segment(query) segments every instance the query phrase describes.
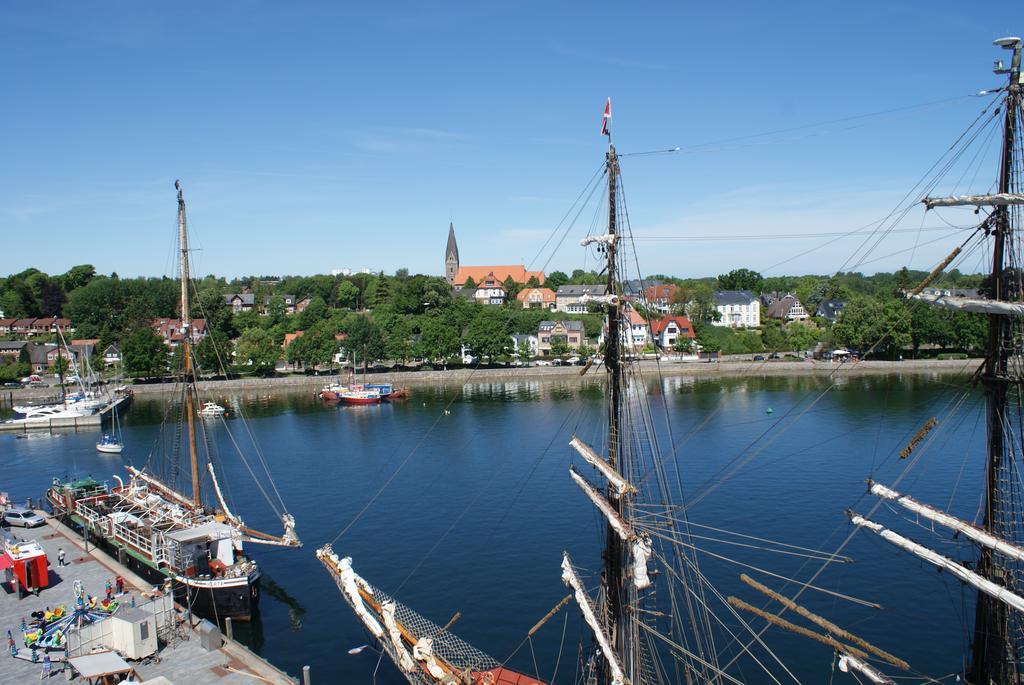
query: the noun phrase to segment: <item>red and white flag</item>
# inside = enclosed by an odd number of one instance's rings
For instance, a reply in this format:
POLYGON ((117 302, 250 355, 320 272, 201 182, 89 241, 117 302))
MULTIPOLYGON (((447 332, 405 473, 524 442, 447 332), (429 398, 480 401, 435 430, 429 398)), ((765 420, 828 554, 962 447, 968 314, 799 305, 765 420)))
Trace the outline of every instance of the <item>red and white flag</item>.
POLYGON ((610 137, 611 107, 611 100, 609 96, 607 100, 602 119, 601 134, 610 137))

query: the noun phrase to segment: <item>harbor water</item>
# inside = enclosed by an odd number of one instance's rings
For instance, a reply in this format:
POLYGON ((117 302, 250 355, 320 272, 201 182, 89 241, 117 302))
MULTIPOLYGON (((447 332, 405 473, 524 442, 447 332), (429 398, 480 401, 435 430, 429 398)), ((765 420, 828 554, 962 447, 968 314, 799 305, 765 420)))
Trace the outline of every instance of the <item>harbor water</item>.
MULTIPOLYGON (((357 573, 442 626, 460 611, 452 630, 495 658, 546 680, 571 684, 577 672, 577 643, 590 643, 571 604, 522 646, 528 630, 567 593, 560 579, 561 554, 567 549, 595 588, 604 524, 567 475, 571 434, 598 442, 605 411, 602 385, 593 381, 511 381, 416 388, 408 400, 376 406, 330 406, 305 393, 208 395, 230 410, 226 422, 204 421, 225 473, 223 485, 232 508, 252 527, 276 533, 281 524, 248 471, 261 468, 248 443, 247 426, 273 474, 273 484, 295 518, 305 546, 299 550, 247 545, 265 572, 260 619, 234 631, 264 657, 295 676, 308 664, 316 683, 372 683, 379 655, 370 648, 348 654, 369 640, 313 552, 328 541, 340 556, 352 556, 357 573), (236 458, 229 431, 248 452, 248 464, 236 458)), ((738 580, 743 571, 785 594, 797 594, 799 586, 755 569, 807 581, 824 563, 793 547, 788 554, 766 552, 764 538, 807 549, 836 550, 852 532, 845 509, 866 513, 877 505, 864 482, 871 477, 973 521, 978 515, 984 432, 980 393, 959 392, 960 377, 915 374, 871 377, 671 378, 646 380, 660 446, 684 485, 686 511, 701 550, 701 569, 724 597, 733 594, 761 607, 768 601, 738 580), (931 416, 939 418, 939 426, 907 460, 898 454, 931 416)), ((831 562, 812 584, 882 606, 878 609, 806 588, 800 602, 909 662, 915 670, 938 678, 963 668, 973 614, 970 595, 953 579, 862 531, 842 547, 852 563, 831 562)), ((125 447, 123 455, 97 454, 98 431, 0 435, 0 488, 18 500, 41 496, 53 477, 88 475, 107 481, 127 462, 138 466, 162 457, 161 421, 168 412, 168 397, 140 397, 122 419, 125 447)), ((825 682, 832 672, 832 650, 772 628, 763 638, 800 682, 825 682)), ((952 557, 967 558, 964 546, 882 505, 873 516, 952 557)), ((749 661, 732 673, 746 683, 772 682, 749 661)), ((376 683, 404 682, 386 661, 376 671, 376 683)), ((715 644, 723 664, 740 652, 740 643, 726 641, 715 644)), ((739 621, 713 598, 714 613, 734 632, 739 621)))

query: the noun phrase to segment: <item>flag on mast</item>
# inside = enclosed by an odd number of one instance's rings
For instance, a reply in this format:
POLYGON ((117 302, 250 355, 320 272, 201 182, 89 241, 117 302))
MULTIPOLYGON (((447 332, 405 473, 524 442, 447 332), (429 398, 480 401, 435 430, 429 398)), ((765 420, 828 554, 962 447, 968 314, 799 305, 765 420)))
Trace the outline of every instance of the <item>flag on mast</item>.
POLYGON ((601 133, 603 135, 610 136, 611 108, 611 100, 609 96, 606 102, 602 120, 601 133))

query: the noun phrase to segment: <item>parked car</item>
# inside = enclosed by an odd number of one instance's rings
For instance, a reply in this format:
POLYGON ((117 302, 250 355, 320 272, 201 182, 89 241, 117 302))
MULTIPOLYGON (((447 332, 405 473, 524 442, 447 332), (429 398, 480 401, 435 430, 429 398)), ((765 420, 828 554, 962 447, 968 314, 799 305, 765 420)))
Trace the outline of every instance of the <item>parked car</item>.
POLYGON ((756 355, 753 357, 753 361, 764 361, 765 357, 762 355, 756 355))
POLYGON ((580 357, 576 356, 573 356, 565 360, 566 363, 572 365, 576 365, 580 364, 580 357))
POLYGON ((32 527, 43 525, 45 522, 44 518, 32 510, 21 507, 13 507, 3 511, 3 521, 11 526, 32 527))
POLYGON ((538 359, 535 363, 536 366, 551 366, 552 362, 548 360, 542 359, 538 359))

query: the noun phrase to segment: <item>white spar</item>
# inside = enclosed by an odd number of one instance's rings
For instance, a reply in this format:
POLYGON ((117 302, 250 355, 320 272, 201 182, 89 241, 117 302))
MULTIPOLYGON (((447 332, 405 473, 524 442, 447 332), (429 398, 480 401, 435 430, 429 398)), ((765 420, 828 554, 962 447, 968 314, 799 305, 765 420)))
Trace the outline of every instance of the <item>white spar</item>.
POLYGON ((578 576, 573 569, 567 552, 563 552, 562 575, 563 582, 574 590, 574 596, 586 622, 594 633, 598 645, 609 665, 612 677, 612 685, 624 685, 625 677, 621 666, 608 638, 597 619, 595 609, 578 576))
POLYGON ((894 682, 866 663, 855 657, 845 653, 840 656, 838 664, 839 670, 845 673, 849 672, 851 669, 861 673, 870 681, 882 685, 895 685, 894 682))
POLYGON ((956 206, 995 206, 1020 205, 1024 204, 1024 194, 1016 193, 998 193, 986 195, 964 195, 936 198, 925 197, 922 201, 928 210, 935 207, 956 206))
POLYGON ((980 544, 1007 557, 1020 561, 1024 561, 1024 549, 1018 546, 1005 541, 979 528, 939 510, 919 502, 909 497, 878 483, 871 483, 870 489, 871 493, 884 499, 892 500, 903 507, 925 518, 958 532, 980 544))
POLYGON ((607 519, 610 525, 623 541, 629 541, 634 535, 632 529, 601 493, 600 493, 581 476, 577 472, 574 467, 570 466, 569 471, 572 478, 588 497, 607 519))
POLYGON ((632 528, 618 513, 605 497, 581 476, 571 465, 569 469, 572 478, 605 517, 612 528, 623 541, 631 544, 633 561, 632 567, 632 574, 635 586, 639 590, 649 587, 651 583, 648 573, 647 564, 653 552, 650 537, 644 533, 638 535, 632 528))
POLYGON ((995 583, 973 572, 951 560, 886 528, 859 515, 851 513, 851 520, 855 525, 864 527, 874 532, 887 541, 939 567, 949 571, 961 580, 980 591, 1005 603, 1018 611, 1024 612, 1024 598, 1009 591, 995 583))
POLYGON ((592 448, 574 435, 570 441, 570 445, 576 450, 585 461, 593 466, 604 475, 620 497, 629 492, 634 492, 637 490, 627 481, 605 460, 595 453, 592 448))
POLYGON ((1015 316, 1024 316, 1024 302, 1012 302, 955 296, 947 296, 924 293, 918 294, 908 294, 908 298, 946 309, 976 313, 1015 316))

